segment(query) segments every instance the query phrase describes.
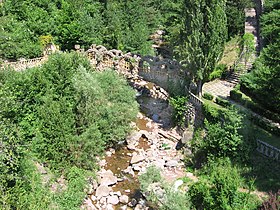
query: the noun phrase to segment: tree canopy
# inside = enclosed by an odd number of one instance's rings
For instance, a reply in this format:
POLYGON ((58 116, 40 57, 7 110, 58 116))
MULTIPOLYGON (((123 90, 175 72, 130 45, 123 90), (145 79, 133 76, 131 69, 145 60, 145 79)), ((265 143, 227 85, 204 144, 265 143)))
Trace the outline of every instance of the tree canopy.
POLYGON ((202 85, 209 76, 209 74, 213 71, 216 64, 219 60, 223 52, 224 46, 227 36, 225 5, 225 1, 211 0, 206 0, 202 1, 198 0, 186 0, 184 4, 184 11, 183 24, 180 35, 180 43, 178 49, 178 53, 179 57, 187 68, 191 72, 193 80, 197 83, 197 94, 201 95, 202 89, 202 85))

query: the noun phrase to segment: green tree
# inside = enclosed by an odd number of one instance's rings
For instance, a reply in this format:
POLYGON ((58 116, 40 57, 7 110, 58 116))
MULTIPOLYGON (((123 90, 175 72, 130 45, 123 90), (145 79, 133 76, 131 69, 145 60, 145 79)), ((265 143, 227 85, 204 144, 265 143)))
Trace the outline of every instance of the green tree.
POLYGON ((242 38, 243 44, 243 54, 244 52, 243 56, 245 63, 245 70, 247 67, 247 65, 251 58, 254 56, 255 48, 254 35, 251 33, 245 33, 242 38))
POLYGON ((265 41, 265 46, 262 50, 259 57, 256 61, 251 72, 243 77, 241 80, 241 90, 245 92, 252 97, 253 101, 254 100, 266 108, 279 114, 280 107, 279 103, 280 99, 280 56, 280 42, 279 35, 280 29, 279 20, 280 22, 279 3, 272 0, 265 3, 265 8, 267 8, 266 12, 262 15, 261 20, 261 34, 265 41))
POLYGON ((227 37, 225 6, 225 0, 185 0, 183 13, 185 13, 182 30, 180 36, 180 45, 178 48, 178 55, 183 63, 191 73, 192 78, 197 85, 197 94, 201 97, 203 83, 209 78, 209 74, 213 71, 216 64, 219 60, 223 52, 225 41, 227 37))

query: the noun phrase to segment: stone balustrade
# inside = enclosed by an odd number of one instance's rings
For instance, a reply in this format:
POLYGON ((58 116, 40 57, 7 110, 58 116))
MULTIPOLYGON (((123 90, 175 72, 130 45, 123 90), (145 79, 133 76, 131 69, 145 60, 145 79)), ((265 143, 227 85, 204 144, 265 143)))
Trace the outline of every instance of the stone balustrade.
POLYGON ((16 71, 20 71, 24 70, 28 68, 31 68, 39 66, 43 64, 47 59, 47 57, 38 57, 40 58, 35 58, 26 60, 22 60, 14 62, 5 62, 1 65, 0 69, 8 68, 12 68, 16 70, 16 71))
POLYGON ((201 107, 203 105, 203 101, 195 95, 189 91, 188 94, 189 92, 190 102, 196 106, 201 107))
POLYGON ((266 156, 276 160, 279 161, 280 161, 280 150, 277 148, 267 143, 260 140, 257 140, 257 151, 266 156))

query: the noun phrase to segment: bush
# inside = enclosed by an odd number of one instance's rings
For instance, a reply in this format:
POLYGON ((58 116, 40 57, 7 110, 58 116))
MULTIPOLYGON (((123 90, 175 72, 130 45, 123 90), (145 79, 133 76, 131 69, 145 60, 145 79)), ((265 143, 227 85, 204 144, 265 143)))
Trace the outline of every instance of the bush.
POLYGON ((189 210, 190 208, 190 203, 188 198, 186 194, 179 191, 174 191, 174 189, 168 184, 163 182, 159 169, 158 169, 154 166, 150 166, 149 168, 148 166, 146 173, 142 174, 139 178, 141 191, 148 195, 148 200, 152 201, 155 206, 159 207, 159 209, 164 210, 189 210), (151 184, 157 184, 157 187, 161 189, 162 194, 158 193, 157 192, 155 188, 151 188, 151 184))
POLYGON ((204 104, 203 102, 202 110, 203 108, 203 113, 206 119, 212 122, 216 122, 220 120, 219 119, 220 108, 219 108, 216 106, 214 106, 209 103, 205 102, 204 104))
POLYGON ((204 106, 204 111, 206 119, 205 124, 206 135, 202 136, 203 140, 198 146, 200 147, 196 151, 203 152, 205 156, 222 157, 226 156, 228 157, 237 158, 240 151, 244 152, 244 148, 241 147, 242 143, 242 137, 239 133, 239 129, 241 128, 242 124, 242 117, 238 114, 236 110, 232 108, 228 109, 222 109, 209 104, 204 106))
POLYGON ((238 191, 238 188, 242 186, 243 181, 236 167, 232 166, 231 161, 227 158, 220 159, 215 159, 209 162, 204 168, 200 177, 199 181, 191 186, 189 192, 191 199, 192 203, 196 209, 237 209, 235 210, 244 209, 255 209, 257 204, 256 200, 252 200, 249 193, 242 193, 238 191))
POLYGON ((20 129, 15 125, 6 119, 2 119, 0 115, 0 175, 0 194, 1 192, 0 201, 0 209, 10 209, 10 207, 13 207, 13 203, 11 201, 16 195, 11 192, 11 189, 20 181, 20 177, 22 177, 21 164, 24 155, 22 146, 20 141, 21 135, 20 129))
POLYGON ((274 194, 271 192, 270 191, 270 195, 268 200, 263 202, 262 205, 257 209, 262 210, 276 210, 280 209, 280 190, 278 190, 278 192, 274 194))
POLYGON ((217 97, 215 101, 216 103, 224 107, 229 107, 231 105, 229 101, 226 100, 219 97, 217 97))
POLYGON ((242 93, 238 92, 238 91, 234 89, 230 91, 230 98, 235 101, 240 102, 241 102, 242 97, 242 93))
POLYGON ((178 97, 170 98, 170 103, 174 110, 174 115, 173 117, 175 121, 178 125, 183 126, 185 122, 185 118, 188 108, 187 104, 188 98, 184 96, 176 96, 178 97))
POLYGON ((68 54, 57 54, 50 57, 47 63, 40 68, 29 69, 21 73, 14 73, 13 77, 7 74, 5 82, 2 85, 0 93, 1 97, 0 104, 2 109, 1 115, 17 123, 24 130, 23 141, 32 144, 32 149, 43 162, 49 164, 50 167, 59 169, 74 165, 80 167, 88 169, 94 167, 95 163, 95 156, 100 154, 103 150, 105 146, 112 146, 124 138, 130 129, 129 123, 135 119, 138 111, 138 107, 135 97, 135 92, 129 87, 124 79, 119 77, 116 73, 111 71, 101 72, 94 72, 86 58, 76 53, 68 54))
POLYGON ((209 93, 204 93, 203 95, 203 99, 204 98, 211 101, 213 100, 214 96, 209 93))
POLYGON ((226 64, 218 64, 215 68, 213 72, 211 72, 211 74, 209 76, 209 81, 211 81, 218 78, 222 78, 222 77, 225 73, 227 69, 227 68, 226 64))

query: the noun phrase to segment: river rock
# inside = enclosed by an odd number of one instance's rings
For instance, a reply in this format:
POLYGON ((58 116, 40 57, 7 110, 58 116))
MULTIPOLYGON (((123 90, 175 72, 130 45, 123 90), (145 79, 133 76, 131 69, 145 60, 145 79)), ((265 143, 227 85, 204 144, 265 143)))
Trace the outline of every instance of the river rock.
POLYGON ((94 195, 98 198, 96 199, 101 199, 99 198, 107 196, 109 195, 111 190, 108 186, 100 185, 96 190, 96 194, 94 195))
POLYGON ((113 193, 119 197, 121 196, 121 192, 120 191, 116 191, 118 192, 113 193))
POLYGON ((145 206, 140 205, 142 204, 137 204, 134 209, 135 210, 145 210, 146 209, 145 206))
POLYGON ((135 144, 135 142, 138 142, 140 138, 142 135, 142 134, 136 131, 135 131, 131 133, 126 139, 127 144, 130 145, 131 144, 135 144))
POLYGON ((128 210, 127 205, 123 205, 125 206, 122 206, 118 209, 121 210, 127 210, 127 208, 128 210))
POLYGON ((124 204, 127 204, 129 200, 129 197, 126 195, 121 195, 119 199, 120 202, 124 204))
POLYGON ((137 204, 137 200, 133 198, 128 204, 130 207, 135 207, 137 204))
POLYGON ((96 201, 97 199, 98 198, 94 195, 91 195, 90 197, 92 201, 96 201))
POLYGON ((181 180, 176 180, 173 186, 174 190, 174 191, 178 191, 178 188, 182 185, 183 185, 184 182, 181 180))
POLYGON ((193 136, 193 131, 187 130, 183 133, 183 135, 181 140, 183 144, 185 144, 191 140, 192 140, 193 136))
POLYGON ((106 207, 106 210, 114 210, 115 209, 112 204, 108 204, 106 207))
POLYGON ((101 178, 100 183, 101 185, 105 185, 108 186, 113 185, 117 183, 117 177, 113 175, 107 174, 109 175, 103 176, 105 177, 101 178))
POLYGON ((135 144, 131 143, 127 145, 127 148, 130 150, 135 150, 136 148, 135 144))
POLYGON ((137 165, 133 165, 133 170, 136 171, 141 171, 141 167, 137 165))
POLYGON ((159 115, 157 114, 153 114, 152 116, 152 120, 155 122, 159 122, 159 115))
POLYGON ((178 161, 176 160, 168 160, 165 164, 166 167, 174 167, 178 166, 178 161))
POLYGON ((134 154, 131 159, 130 163, 133 164, 140 162, 146 159, 145 158, 144 156, 140 154, 135 154, 137 155, 134 154))
POLYGON ((107 203, 115 205, 119 203, 119 199, 117 195, 111 195, 113 196, 109 196, 107 199, 107 203))
POLYGON ((152 163, 158 168, 161 169, 163 169, 165 165, 165 160, 161 159, 157 159, 157 160, 152 163))

